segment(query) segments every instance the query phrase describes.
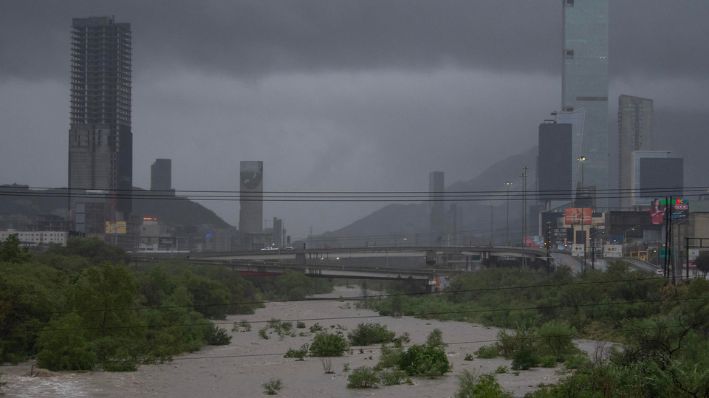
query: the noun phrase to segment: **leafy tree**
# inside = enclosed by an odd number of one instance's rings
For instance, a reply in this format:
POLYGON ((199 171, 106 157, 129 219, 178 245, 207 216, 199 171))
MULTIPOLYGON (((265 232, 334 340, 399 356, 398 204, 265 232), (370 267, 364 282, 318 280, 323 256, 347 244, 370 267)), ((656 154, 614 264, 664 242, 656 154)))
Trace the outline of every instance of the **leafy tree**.
POLYGON ((216 280, 212 280, 207 277, 190 273, 186 273, 183 278, 182 282, 192 296, 192 302, 195 309, 206 317, 213 319, 225 319, 229 306, 231 297, 229 292, 224 284, 216 280))
POLYGON ((26 247, 22 247, 17 235, 11 234, 4 242, 0 243, 0 262, 18 263, 22 263, 28 261, 31 257, 26 247))
POLYGON ((39 349, 37 360, 40 367, 52 370, 90 370, 94 368, 97 360, 96 355, 93 351, 81 318, 77 313, 70 313, 50 322, 40 335, 38 343, 39 349))
POLYGON ((17 264, 8 264, 0 270, 0 362, 18 362, 37 352, 36 341, 41 328, 49 321, 51 314, 59 309, 62 302, 61 291, 64 286, 58 273, 52 268, 29 263, 17 264))
POLYGON ((231 337, 225 329, 218 327, 213 324, 207 327, 206 336, 205 335, 207 344, 212 345, 228 345, 231 341, 231 337))
POLYGON ((57 254, 65 256, 77 256, 89 259, 91 263, 95 265, 104 263, 121 264, 127 264, 131 258, 121 249, 96 238, 69 238, 66 247, 54 247, 49 250, 49 254, 57 254))
POLYGON ((558 361, 562 361, 565 355, 574 353, 577 350, 573 343, 572 339, 575 333, 574 329, 564 322, 558 321, 551 321, 542 325, 537 331, 536 342, 539 349, 543 354, 547 354, 552 356, 558 361))
POLYGON ((342 356, 348 346, 347 340, 341 334, 337 333, 332 334, 325 332, 316 334, 310 346, 310 351, 312 356, 321 357, 333 357, 342 356))
POLYGON ((348 335, 351 345, 364 346, 375 344, 388 343, 394 340, 395 333, 391 331, 384 325, 373 323, 361 323, 348 335))
POLYGON ((399 367, 411 376, 416 376, 435 377, 440 376, 450 371, 451 367, 444 351, 440 346, 418 345, 413 345, 403 352, 400 359, 399 367))

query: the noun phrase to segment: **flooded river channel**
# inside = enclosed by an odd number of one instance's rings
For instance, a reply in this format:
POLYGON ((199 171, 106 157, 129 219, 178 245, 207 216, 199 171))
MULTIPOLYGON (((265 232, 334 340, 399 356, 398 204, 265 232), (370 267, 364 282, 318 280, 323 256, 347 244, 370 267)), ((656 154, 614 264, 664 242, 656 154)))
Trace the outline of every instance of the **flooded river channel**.
MULTIPOLYGON (((481 345, 493 344, 499 329, 483 327, 461 322, 424 320, 407 317, 380 317, 374 311, 359 309, 349 302, 333 301, 270 303, 252 315, 232 316, 219 325, 230 331, 232 338, 230 345, 205 348, 199 351, 178 356, 171 362, 158 365, 144 365, 134 372, 47 373, 36 377, 28 377, 31 365, 27 363, 16 366, 2 368, 5 395, 12 397, 223 397, 264 397, 262 384, 272 378, 282 379, 283 387, 277 397, 397 397, 452 397, 457 389, 457 375, 466 369, 480 373, 493 373, 501 364, 511 368, 511 361, 500 358, 464 360, 465 354, 475 352, 481 345), (267 341, 259 336, 258 330, 271 318, 286 320, 305 320, 307 328, 317 322, 327 328, 339 325, 350 331, 362 322, 376 322, 386 325, 398 334, 409 332, 412 343, 423 343, 430 332, 436 328, 442 330, 444 341, 449 344, 446 350, 454 370, 446 376, 436 379, 414 379, 414 385, 389 386, 366 390, 346 389, 348 373, 344 371, 345 364, 351 369, 363 366, 375 366, 379 357, 379 348, 373 346, 361 352, 358 348, 342 357, 332 359, 332 374, 325 374, 320 358, 306 358, 304 362, 282 357, 289 348, 297 348, 311 341, 312 336, 280 337, 274 334, 267 341), (231 331, 231 323, 246 320, 252 323, 252 330, 247 332, 231 331)), ((538 368, 533 370, 496 375, 501 385, 516 396, 522 396, 542 383, 549 384, 558 380, 557 369, 538 368)), ((338 287, 334 293, 317 297, 340 297, 361 295, 360 288, 338 287)), ((597 345, 591 341, 578 341, 580 348, 592 353, 597 345)))

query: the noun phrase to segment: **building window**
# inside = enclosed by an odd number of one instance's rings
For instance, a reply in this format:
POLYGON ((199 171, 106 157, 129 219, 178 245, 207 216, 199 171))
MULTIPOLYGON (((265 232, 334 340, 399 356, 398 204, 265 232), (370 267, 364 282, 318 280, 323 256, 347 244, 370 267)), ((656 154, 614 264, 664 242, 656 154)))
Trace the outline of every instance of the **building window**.
POLYGON ((564 50, 565 59, 573 59, 574 57, 574 50, 572 49, 568 49, 564 50))

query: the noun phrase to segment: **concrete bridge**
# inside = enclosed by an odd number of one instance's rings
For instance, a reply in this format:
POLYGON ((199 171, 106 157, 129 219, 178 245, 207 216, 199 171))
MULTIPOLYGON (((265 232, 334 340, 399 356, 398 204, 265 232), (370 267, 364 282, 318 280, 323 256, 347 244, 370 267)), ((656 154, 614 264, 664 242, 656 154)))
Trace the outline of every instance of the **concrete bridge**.
MULTIPOLYGON (((484 265, 490 266, 507 264, 514 265, 547 266, 545 251, 540 249, 516 247, 482 247, 460 246, 458 247, 375 247, 293 250, 266 250, 223 253, 193 253, 181 256, 193 264, 205 266, 214 265, 228 266, 246 276, 275 275, 290 271, 297 271, 313 277, 361 279, 407 280, 425 283, 434 291, 442 288, 451 277, 464 272, 470 272, 484 265)), ((136 261, 156 261, 162 255, 137 254, 133 256, 136 261)))

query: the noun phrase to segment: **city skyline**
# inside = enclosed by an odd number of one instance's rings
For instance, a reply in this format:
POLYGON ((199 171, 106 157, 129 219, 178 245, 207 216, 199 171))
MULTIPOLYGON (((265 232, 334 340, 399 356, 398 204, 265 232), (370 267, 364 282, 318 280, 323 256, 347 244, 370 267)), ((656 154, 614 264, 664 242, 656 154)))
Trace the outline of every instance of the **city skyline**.
MULTIPOLYGON (((473 6, 439 5, 437 14, 417 5, 424 31, 434 32, 440 17, 450 21, 443 30, 422 41, 413 26, 398 23, 385 30, 366 12, 375 10, 383 17, 396 15, 392 7, 352 6, 351 12, 325 15, 292 5, 290 10, 309 21, 336 21, 342 33, 310 36, 300 41, 302 28, 283 19, 281 14, 264 6, 248 13, 237 6, 224 6, 221 14, 249 17, 262 23, 240 25, 248 34, 230 32, 232 24, 212 23, 203 33, 194 30, 218 12, 210 7, 189 26, 176 24, 187 10, 177 6, 157 23, 135 3, 96 2, 89 6, 72 1, 38 16, 20 2, 10 3, 2 28, 12 32, 24 32, 13 20, 34 21, 45 28, 26 40, 40 51, 26 52, 11 41, 1 48, 4 68, 0 72, 9 145, 4 149, 2 182, 27 183, 34 186, 61 186, 65 180, 66 157, 49 155, 49 149, 66 145, 65 137, 56 134, 66 126, 67 26, 74 16, 116 14, 118 20, 131 22, 139 39, 134 46, 134 59, 141 64, 134 72, 133 124, 136 128, 134 185, 149 187, 149 164, 156 157, 174 158, 174 186, 183 189, 227 189, 236 183, 233 170, 238 160, 257 157, 267 162, 272 173, 265 189, 296 190, 300 189, 425 190, 420 176, 433 169, 445 170, 450 182, 469 179, 503 156, 521 152, 535 145, 538 119, 559 106, 561 29, 560 1, 550 1, 514 6, 480 2, 473 6), (272 46, 285 49, 289 63, 269 53, 243 53, 257 46, 266 26, 273 32, 272 46), (367 40, 352 31, 363 23, 388 40, 367 40), (517 26, 510 34, 490 23, 496 14, 517 26), (18 161, 49 165, 44 171, 33 168, 9 174, 18 161), (218 167, 204 159, 236 159, 230 167, 218 167), (29 117, 29 102, 46 109, 40 117, 29 117), (185 39, 165 48, 171 31, 185 39), (447 153, 445 157, 422 156, 428 153, 447 153), (485 44, 489 36, 495 37, 494 46, 485 44), (42 62, 35 61, 37 52, 43 55, 42 62), (314 54, 305 42, 319 49, 314 54), (210 44, 195 52, 199 43, 210 44), (18 84, 34 78, 27 87, 18 84)), ((698 23, 675 24, 678 19, 701 20, 708 10, 700 5, 667 6, 659 2, 640 10, 626 2, 614 2, 610 7, 611 99, 624 92, 653 98, 658 102, 658 124, 664 115, 687 122, 698 136, 697 124, 707 109, 700 100, 707 84, 700 74, 706 61, 687 38, 702 36, 704 26, 698 23), (622 21, 640 15, 656 27, 659 21, 679 27, 669 32, 639 25, 628 31, 622 21), (669 62, 669 58, 693 60, 689 62, 669 62)), ((376 209, 379 205, 344 206, 319 205, 315 232, 338 228, 376 209)), ((315 211, 301 205, 265 204, 264 216, 282 215, 294 234, 303 236, 311 225, 315 211)), ((232 224, 238 222, 232 203, 205 203, 232 224)), ((698 169, 687 163, 688 174, 698 169)))

